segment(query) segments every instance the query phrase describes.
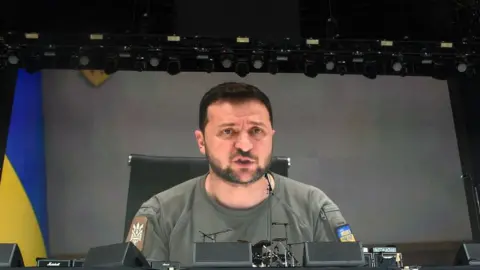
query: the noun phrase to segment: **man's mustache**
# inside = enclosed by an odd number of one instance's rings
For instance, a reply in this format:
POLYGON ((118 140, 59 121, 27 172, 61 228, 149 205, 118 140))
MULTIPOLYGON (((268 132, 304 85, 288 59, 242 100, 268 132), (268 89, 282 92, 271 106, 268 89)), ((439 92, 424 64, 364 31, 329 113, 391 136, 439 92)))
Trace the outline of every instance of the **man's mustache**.
POLYGON ((241 150, 237 150, 237 153, 233 154, 231 157, 231 159, 235 159, 234 158, 239 156, 255 160, 256 162, 257 160, 257 159, 253 154, 252 156, 251 152, 246 152, 241 150))

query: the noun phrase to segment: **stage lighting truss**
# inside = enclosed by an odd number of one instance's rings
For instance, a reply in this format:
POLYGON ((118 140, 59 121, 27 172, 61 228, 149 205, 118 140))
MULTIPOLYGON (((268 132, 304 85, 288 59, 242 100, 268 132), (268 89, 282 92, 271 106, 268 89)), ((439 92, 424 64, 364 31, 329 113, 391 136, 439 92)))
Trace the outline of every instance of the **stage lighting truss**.
POLYGON ((119 70, 148 71, 164 71, 172 75, 184 72, 233 72, 244 78, 250 73, 302 73, 309 77, 313 78, 320 74, 360 74, 372 79, 380 75, 417 76, 431 76, 442 80, 455 73, 471 76, 475 75, 480 58, 477 53, 480 43, 463 41, 459 42, 398 41, 384 40, 343 40, 339 39, 321 40, 316 39, 268 41, 257 40, 246 37, 228 38, 166 36, 151 35, 67 34, 30 33, 10 33, 0 35, 0 67, 11 66, 23 67, 32 73, 42 69, 90 69, 103 70, 108 74, 112 74, 119 70))

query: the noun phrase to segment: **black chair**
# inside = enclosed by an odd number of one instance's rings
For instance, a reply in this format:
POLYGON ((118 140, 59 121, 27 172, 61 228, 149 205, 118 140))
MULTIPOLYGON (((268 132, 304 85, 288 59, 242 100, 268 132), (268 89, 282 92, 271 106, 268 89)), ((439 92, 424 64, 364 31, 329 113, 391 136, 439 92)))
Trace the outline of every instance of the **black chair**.
MULTIPOLYGON (((134 216, 143 202, 147 200, 154 195, 190 179, 207 173, 209 168, 207 159, 203 157, 164 157, 140 155, 133 154, 129 156, 129 164, 131 168, 130 175, 124 234, 124 239, 127 237, 130 226, 134 216)), ((288 177, 288 170, 290 166, 290 158, 284 157, 274 157, 272 160, 271 171, 284 176, 288 177)))

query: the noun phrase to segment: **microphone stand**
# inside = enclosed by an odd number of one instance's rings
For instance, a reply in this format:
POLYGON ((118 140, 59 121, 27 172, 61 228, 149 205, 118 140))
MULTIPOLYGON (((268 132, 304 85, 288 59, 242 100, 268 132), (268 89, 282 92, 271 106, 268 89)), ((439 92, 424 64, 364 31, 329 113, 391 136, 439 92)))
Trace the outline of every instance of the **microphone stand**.
POLYGON ((203 233, 205 232, 200 231, 199 232, 203 237, 203 242, 205 243, 206 238, 207 238, 213 241, 214 242, 215 242, 215 238, 212 238, 211 235, 207 234, 203 233))
POLYGON ((225 230, 213 233, 212 233, 209 235, 213 237, 213 242, 216 242, 216 239, 218 235, 232 231, 231 229, 227 229, 225 230))
MULTIPOLYGON (((268 205, 267 224, 267 238, 270 244, 272 244, 272 235, 271 231, 272 223, 272 205, 271 198, 274 194, 273 195, 273 190, 272 186, 268 177, 268 175, 266 172, 265 177, 266 178, 268 185, 268 189, 267 187, 268 194, 267 201, 268 205)), ((270 266, 272 262, 272 258, 270 257, 270 266)))

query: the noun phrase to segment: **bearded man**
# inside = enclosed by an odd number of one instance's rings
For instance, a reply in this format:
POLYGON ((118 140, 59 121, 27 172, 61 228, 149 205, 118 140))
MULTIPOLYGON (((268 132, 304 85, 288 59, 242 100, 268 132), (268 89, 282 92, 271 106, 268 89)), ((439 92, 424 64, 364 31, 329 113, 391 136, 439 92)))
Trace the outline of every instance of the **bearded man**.
POLYGON ((216 232, 227 231, 216 236, 216 242, 226 242, 247 241, 253 244, 263 240, 288 236, 288 242, 349 241, 354 240, 349 227, 336 204, 318 188, 287 178, 269 171, 271 161, 274 135, 272 107, 268 97, 256 87, 248 84, 230 82, 215 86, 204 95, 200 103, 199 114, 199 128, 194 133, 200 151, 209 160, 209 172, 175 186, 152 197, 141 206, 132 224, 141 224, 146 228, 138 246, 149 261, 176 261, 185 266, 193 265, 193 242, 211 241, 208 235, 216 232), (270 226, 272 222, 289 226, 270 226), (270 196, 268 190, 273 191, 274 196, 270 196), (206 236, 198 232, 205 232, 206 236))

